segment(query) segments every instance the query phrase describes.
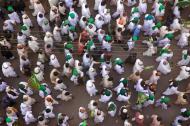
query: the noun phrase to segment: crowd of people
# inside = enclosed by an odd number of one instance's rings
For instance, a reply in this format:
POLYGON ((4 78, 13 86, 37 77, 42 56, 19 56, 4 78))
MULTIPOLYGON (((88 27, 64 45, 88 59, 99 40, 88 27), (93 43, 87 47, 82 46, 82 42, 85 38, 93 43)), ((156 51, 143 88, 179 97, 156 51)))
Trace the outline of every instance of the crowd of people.
MULTIPOLYGON (((190 117, 190 109, 182 106, 188 105, 188 93, 190 93, 190 83, 185 92, 178 89, 180 83, 190 77, 190 67, 188 67, 190 60, 190 51, 185 47, 188 47, 189 29, 185 28, 181 21, 181 10, 178 4, 178 0, 138 0, 109 0, 95 0, 92 10, 88 5, 91 0, 48 0, 49 7, 45 7, 42 0, 30 0, 29 5, 26 4, 24 0, 3 0, 0 9, 0 18, 3 23, 0 39, 0 47, 2 64, 2 72, 3 76, 0 79, 0 92, 6 92, 1 101, 2 106, 6 111, 6 117, 0 119, 1 123, 10 126, 16 125, 20 121, 18 114, 20 112, 23 117, 26 125, 35 123, 39 126, 47 126, 49 121, 53 118, 57 118, 57 126, 69 126, 70 117, 64 113, 54 113, 54 105, 59 104, 58 99, 66 102, 73 99, 73 94, 68 89, 68 85, 64 83, 65 79, 70 80, 70 84, 79 85, 85 85, 86 91, 89 95, 91 99, 88 103, 88 108, 81 106, 78 110, 78 117, 82 120, 76 125, 83 126, 89 126, 88 121, 92 118, 95 125, 103 124, 106 113, 113 118, 118 115, 123 122, 123 126, 145 126, 145 115, 140 111, 148 106, 160 107, 166 111, 171 104, 182 105, 181 110, 174 120, 165 126, 182 126, 183 122, 189 121, 190 117), (179 74, 171 80, 168 77, 168 87, 162 94, 161 98, 155 99, 156 90, 159 86, 159 80, 164 76, 173 72, 170 62, 173 56, 173 52, 171 48, 174 40, 177 41, 177 45, 182 51, 181 59, 175 66, 181 68, 179 74), (155 60, 158 64, 158 68, 145 67, 143 60, 137 57, 137 52, 133 51, 139 41, 148 47, 146 51, 141 54, 144 56, 153 58, 156 56, 155 60), (45 106, 44 110, 35 118, 32 109, 37 101, 32 95, 39 92, 39 96, 44 100, 45 106), (117 80, 118 84, 114 84, 110 71, 114 70, 117 75, 126 75, 125 64, 131 64, 133 68, 130 76, 117 80), (123 47, 129 55, 125 60, 119 56, 113 58, 114 51, 112 50, 115 43, 123 47), (17 89, 7 83, 5 78, 14 78, 15 76, 20 82, 17 89), (37 28, 33 23, 37 21, 39 33, 43 33, 43 41, 34 35, 32 31, 37 28), (141 74, 146 69, 152 70, 152 74, 148 80, 142 79, 141 74), (133 93, 137 94, 136 105, 130 106, 130 100, 133 93), (19 71, 16 71, 12 64, 13 59, 19 62, 19 71), (97 78, 101 78, 101 83, 102 90, 96 89, 96 82, 97 78), (61 52, 64 57, 60 60, 56 55, 60 47, 65 51, 61 52), (14 107, 20 95, 22 97, 20 108, 14 107), (103 111, 98 105, 101 102, 107 106, 107 111, 103 111), (29 81, 26 82, 20 79, 20 75, 27 76, 29 81), (171 101, 170 95, 176 95, 177 99, 173 104, 171 101), (55 98, 50 94, 55 91, 61 93, 55 98), (51 82, 47 82, 44 78, 45 73, 49 76, 51 82), (119 109, 114 100, 121 102, 123 104, 119 109), (53 68, 50 73, 44 72, 51 65, 53 68), (32 64, 31 61, 34 57, 38 58, 36 64, 32 64), (135 115, 129 114, 129 109, 136 111, 135 115), (149 39, 139 40, 140 36, 145 36, 149 39), (92 98, 94 96, 100 96, 98 101, 92 98), (133 89, 129 88, 129 83, 134 84, 133 89), (53 90, 49 85, 50 83, 54 85, 53 90), (64 59, 64 64, 59 63, 64 59), (118 96, 113 100, 113 95, 118 96), (148 12, 148 6, 152 8, 148 12), (113 6, 117 10, 112 11, 113 6), (127 12, 126 8, 132 8, 127 12), (13 39, 17 42, 13 44, 13 39), (130 37, 127 41, 126 36, 130 37), (25 10, 29 8, 30 12, 25 10), (95 16, 91 15, 95 12, 95 16), (29 52, 32 56, 28 56, 29 52), (13 37, 16 33, 16 38, 13 37), (50 7, 50 10, 46 9, 50 7)), ((148 126, 161 126, 165 125, 159 115, 155 114, 151 116, 152 121, 148 126)))

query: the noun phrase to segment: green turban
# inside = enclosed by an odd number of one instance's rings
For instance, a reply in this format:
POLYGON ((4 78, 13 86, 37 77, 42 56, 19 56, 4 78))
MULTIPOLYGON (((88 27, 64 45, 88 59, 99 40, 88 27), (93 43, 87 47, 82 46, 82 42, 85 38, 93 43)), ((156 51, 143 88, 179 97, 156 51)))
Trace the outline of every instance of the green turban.
POLYGON ((62 23, 64 26, 69 24, 69 21, 68 20, 64 20, 66 21, 62 21, 64 22, 62 23))
POLYGON ((65 49, 72 49, 73 47, 74 46, 70 43, 68 43, 65 45, 65 49))
POLYGON ((159 0, 158 3, 163 3, 164 1, 163 0, 159 0))
POLYGON ((70 54, 67 54, 65 60, 66 58, 66 61, 70 60, 72 57, 70 54))
POLYGON ((167 53, 167 54, 171 52, 167 49, 161 49, 159 53, 160 56, 165 53, 167 53))
POLYGON ((184 112, 183 111, 183 115, 187 117, 189 117, 190 115, 190 111, 188 110, 184 112))
POLYGON ((28 29, 26 25, 22 25, 24 26, 21 26, 21 30, 26 31, 28 29))
POLYGON ((155 96, 150 94, 148 100, 149 100, 153 101, 155 98, 155 96))
POLYGON ((159 21, 156 25, 157 28, 161 28, 162 27, 162 23, 160 22, 159 21))
POLYGON ((139 37, 138 36, 134 36, 133 35, 132 40, 135 41, 139 40, 139 37))
POLYGON ((111 41, 112 39, 113 38, 109 35, 106 35, 105 40, 107 41, 111 41))
POLYGON ((39 90, 43 91, 47 90, 46 89, 44 85, 40 85, 39 90))
POLYGON ((8 117, 5 119, 6 123, 10 123, 12 121, 11 118, 8 117))
POLYGON ((131 13, 133 14, 139 12, 139 9, 137 7, 133 7, 135 8, 132 8, 132 12, 131 13))
POLYGON ((128 84, 128 80, 127 79, 123 79, 121 82, 125 85, 128 84))
POLYGON ((7 10, 10 12, 14 11, 13 6, 9 6, 8 5, 7 10))
POLYGON ((94 24, 94 19, 92 17, 88 19, 88 23, 94 24))
POLYGON ((183 58, 186 60, 188 56, 188 54, 183 54, 183 58))
POLYGON ((151 29, 155 30, 157 27, 158 29, 162 27, 162 23, 160 22, 159 22, 151 29))
POLYGON ((174 37, 173 33, 169 33, 165 35, 164 38, 166 38, 170 39, 170 40, 174 38, 174 37))
POLYGON ((75 27, 74 26, 70 26, 69 29, 71 31, 75 31, 75 27))
POLYGON ((111 93, 107 88, 106 90, 105 88, 104 95, 109 96, 111 95, 111 93))
POLYGON ((140 18, 136 17, 130 22, 132 22, 136 24, 138 23, 139 19, 140 18))
POLYGON ((125 95, 127 93, 126 89, 122 88, 119 93, 121 95, 125 95))
POLYGON ((87 49, 90 50, 91 46, 93 46, 94 43, 93 40, 89 40, 86 46, 87 46, 87 49))
POLYGON ((120 65, 124 64, 123 63, 123 60, 122 62, 121 58, 116 58, 115 60, 115 64, 120 65))
POLYGON ((160 103, 165 103, 166 104, 170 102, 170 98, 168 97, 163 97, 162 99, 161 97, 160 103))
POLYGON ((73 13, 69 13, 69 17, 73 19, 75 18, 75 14, 73 13))
POLYGON ((159 10, 160 12, 165 9, 165 6, 161 4, 159 8, 159 10))
POLYGON ((108 111, 112 111, 116 110, 116 105, 113 103, 111 103, 108 108, 108 111))
POLYGON ((152 20, 153 18, 153 16, 149 14, 147 14, 149 15, 145 17, 145 20, 152 20))

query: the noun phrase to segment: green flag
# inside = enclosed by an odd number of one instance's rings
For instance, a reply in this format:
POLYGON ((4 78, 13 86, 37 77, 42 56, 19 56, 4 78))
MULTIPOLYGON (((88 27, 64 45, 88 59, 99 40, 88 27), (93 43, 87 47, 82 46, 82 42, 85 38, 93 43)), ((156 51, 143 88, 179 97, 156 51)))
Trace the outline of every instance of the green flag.
POLYGON ((138 96, 137 101, 138 104, 143 104, 148 98, 148 97, 145 93, 141 92, 138 92, 138 96))
POLYGON ((40 86, 40 82, 33 73, 29 80, 29 83, 32 88, 39 90, 40 86))
POLYGON ((154 68, 154 66, 150 65, 152 66, 148 66, 144 67, 144 70, 149 70, 154 68))

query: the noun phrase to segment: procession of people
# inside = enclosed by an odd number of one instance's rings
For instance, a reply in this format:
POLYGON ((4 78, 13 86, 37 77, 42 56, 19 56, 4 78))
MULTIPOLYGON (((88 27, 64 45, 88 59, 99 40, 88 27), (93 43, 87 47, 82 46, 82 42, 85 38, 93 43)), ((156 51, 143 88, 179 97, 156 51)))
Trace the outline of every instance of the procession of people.
MULTIPOLYGON (((177 0, 95 0, 84 0, 32 0, 28 1, 22 0, 3 0, 0 4, 0 20, 3 24, 0 31, 1 71, 0 84, 1 106, 6 112, 0 112, 0 125, 15 126, 35 125, 40 126, 47 126, 50 121, 56 119, 55 125, 62 126, 85 126, 98 125, 107 126, 104 122, 108 116, 114 119, 119 119, 123 126, 185 126, 190 124, 190 112, 189 103, 190 83, 186 83, 186 89, 182 90, 179 87, 183 81, 188 82, 190 75, 190 66, 189 68, 190 56, 189 43, 190 31, 182 22, 183 17, 181 13, 183 10, 179 5, 177 0), (76 124, 70 124, 71 121, 77 119, 72 117, 67 113, 57 112, 56 106, 64 106, 64 102, 79 101, 82 99, 75 99, 75 94, 70 87, 75 88, 82 87, 86 92, 81 91, 81 95, 87 94, 90 99, 85 106, 81 102, 77 102, 80 107, 75 110, 79 113, 75 113, 80 121, 76 124), (165 117, 161 116, 156 112, 149 117, 142 110, 147 109, 153 112, 156 107, 162 111, 166 111, 172 106, 180 106, 180 110, 171 123, 163 121, 165 117), (34 113, 33 109, 37 107, 39 102, 44 105, 43 110, 38 112, 37 117, 34 113), (151 59, 155 61, 153 65, 147 65, 144 57, 151 59), (169 77, 163 83, 162 78, 176 72, 178 76, 169 77), (147 79, 141 75, 148 71, 153 73, 147 79), (167 86, 162 93, 159 89, 162 84, 167 86), (180 60, 176 63, 172 62, 172 59, 178 56, 180 60), (15 78, 19 83, 12 82, 12 84, 6 81, 15 78), (132 70, 125 69, 128 64, 132 70), (161 96, 157 96, 156 92, 160 92, 161 96), (23 76, 27 78, 27 81, 22 79, 23 76), (173 100, 173 96, 176 96, 176 101, 173 100), (100 106, 106 107, 106 110, 100 106)), ((119 126, 116 123, 112 126, 119 126)), ((72 113, 73 109, 68 110, 72 113)))

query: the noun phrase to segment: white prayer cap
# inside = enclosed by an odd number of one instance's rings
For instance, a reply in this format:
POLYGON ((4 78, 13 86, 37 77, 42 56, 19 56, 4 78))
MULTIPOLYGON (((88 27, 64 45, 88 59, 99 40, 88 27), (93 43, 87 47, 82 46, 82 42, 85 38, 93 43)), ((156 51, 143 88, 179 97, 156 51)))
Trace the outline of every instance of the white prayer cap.
POLYGON ((46 34, 44 35, 49 36, 53 36, 51 32, 46 32, 46 34))
POLYGON ((127 113, 129 111, 127 109, 123 109, 123 113, 127 113))
POLYGON ((10 62, 4 62, 2 66, 5 70, 6 69, 10 66, 10 62))
POLYGON ((40 72, 40 68, 39 67, 35 67, 34 69, 34 73, 38 74, 40 72))
POLYGON ((138 118, 140 119, 144 119, 144 116, 143 115, 139 115, 138 118))
POLYGON ((93 87, 93 83, 92 82, 88 82, 87 85, 87 87, 93 87))
POLYGON ((22 17, 24 19, 28 17, 27 14, 23 14, 22 17))
POLYGON ((50 60, 54 60, 56 58, 55 54, 51 54, 50 59, 50 60))

